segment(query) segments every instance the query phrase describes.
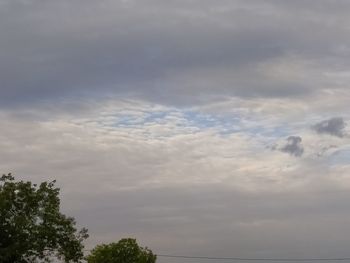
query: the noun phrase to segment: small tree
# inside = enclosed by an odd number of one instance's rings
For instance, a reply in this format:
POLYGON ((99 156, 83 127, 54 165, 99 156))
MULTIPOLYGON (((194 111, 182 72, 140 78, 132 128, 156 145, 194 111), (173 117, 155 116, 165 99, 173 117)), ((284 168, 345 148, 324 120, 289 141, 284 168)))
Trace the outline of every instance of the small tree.
POLYGON ((87 258, 87 263, 156 263, 156 255, 152 253, 152 251, 147 248, 143 248, 138 245, 135 239, 130 238, 121 239, 118 243, 103 244, 95 247, 87 258))
POLYGON ((88 237, 86 228, 78 231, 75 226, 75 219, 60 213, 60 209, 59 188, 54 187, 55 181, 42 183, 38 186, 29 182, 20 181, 16 182, 11 174, 0 176, 0 263, 25 263, 42 261, 49 262, 52 257, 56 257, 62 259, 66 262, 80 262, 83 257, 83 240, 88 237))

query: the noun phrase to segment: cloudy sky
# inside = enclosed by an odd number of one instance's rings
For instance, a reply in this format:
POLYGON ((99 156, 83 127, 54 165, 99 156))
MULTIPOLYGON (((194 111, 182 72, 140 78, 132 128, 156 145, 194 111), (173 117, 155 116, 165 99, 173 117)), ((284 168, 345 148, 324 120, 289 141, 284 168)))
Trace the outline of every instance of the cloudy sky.
MULTIPOLYGON (((39 181, 57 179, 61 192, 63 211, 76 218, 79 224, 89 229, 90 237, 86 243, 88 249, 99 243, 116 241, 123 237, 136 237, 141 245, 150 247, 157 254, 189 255, 219 257, 282 258, 291 257, 349 257, 350 229, 350 128, 347 124, 350 120, 350 1, 328 1, 208 0, 65 0, 55 1, 33 0, 0 0, 0 169, 2 173, 12 172, 19 179, 39 181)), ((159 258, 158 263, 203 262, 192 260, 159 258)))

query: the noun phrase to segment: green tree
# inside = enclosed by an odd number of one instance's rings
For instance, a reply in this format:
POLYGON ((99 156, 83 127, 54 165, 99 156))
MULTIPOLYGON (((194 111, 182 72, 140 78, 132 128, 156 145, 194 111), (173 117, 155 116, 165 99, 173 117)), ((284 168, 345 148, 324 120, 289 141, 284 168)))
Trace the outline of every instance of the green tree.
POLYGON ((147 248, 143 248, 138 245, 135 239, 130 238, 121 239, 118 243, 103 244, 96 246, 91 252, 91 253, 87 258, 88 263, 156 263, 156 255, 152 251, 147 248))
POLYGON ((26 263, 43 261, 48 262, 56 257, 65 261, 63 262, 80 262, 83 257, 83 240, 88 237, 87 230, 84 228, 78 231, 75 226, 75 222, 74 218, 66 216, 60 212, 59 188, 55 188, 55 181, 42 183, 38 186, 30 182, 16 181, 12 175, 8 174, 0 177, 0 263, 26 263))

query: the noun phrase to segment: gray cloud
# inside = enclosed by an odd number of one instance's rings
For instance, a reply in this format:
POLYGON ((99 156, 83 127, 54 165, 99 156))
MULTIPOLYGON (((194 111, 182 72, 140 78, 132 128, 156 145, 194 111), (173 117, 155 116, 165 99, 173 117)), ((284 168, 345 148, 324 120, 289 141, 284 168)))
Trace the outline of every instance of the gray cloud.
POLYGON ((322 121, 312 126, 312 129, 316 131, 317 133, 322 134, 328 134, 339 137, 343 137, 345 134, 344 128, 346 127, 346 123, 344 122, 343 118, 339 117, 335 117, 327 120, 322 121))
MULTIPOLYGON (((135 191, 119 192, 103 195, 107 199, 102 199, 98 196, 86 196, 88 202, 82 202, 74 212, 78 214, 80 219, 84 224, 93 226, 92 233, 99 233, 104 240, 111 240, 126 233, 130 235, 138 235, 145 244, 152 244, 157 253, 180 253, 190 255, 256 255, 288 255, 292 256, 301 252, 305 253, 303 246, 309 243, 316 246, 308 253, 320 255, 316 247, 327 247, 329 243, 321 240, 327 240, 326 235, 334 231, 340 239, 349 239, 346 235, 349 231, 345 227, 345 233, 340 230, 346 221, 341 218, 349 214, 346 208, 346 202, 343 198, 349 194, 315 193, 270 193, 250 194, 244 193, 220 186, 203 185, 199 187, 174 187, 159 189, 155 188, 135 191), (171 240, 179 244, 175 247, 165 236, 171 232, 171 240), (316 219, 326 215, 333 215, 328 220, 316 219), (303 243, 299 247, 293 243, 297 240, 303 243), (280 249, 271 251, 271 247, 280 249), (335 221, 340 224, 330 224, 335 221), (104 222, 98 225, 94 222, 104 222), (262 247, 268 251, 263 252, 262 247), (115 231, 111 232, 111 226, 115 231), (327 228, 328 223, 331 229, 327 228)), ((346 246, 339 241, 341 250, 346 250, 346 246)), ((98 242, 98 238, 92 236, 93 241, 98 242)))
POLYGON ((289 136, 287 139, 287 144, 280 149, 283 152, 285 152, 298 157, 302 156, 304 149, 301 143, 302 142, 302 138, 299 136, 289 136))
POLYGON ((323 9, 314 9, 310 6, 301 4, 282 4, 268 1, 264 2, 225 1, 217 3, 210 1, 178 1, 173 4, 155 0, 143 2, 135 1, 106 1, 99 3, 92 1, 64 1, 59 2, 23 1, 2 1, 0 24, 2 35, 0 42, 0 53, 1 105, 22 104, 67 97, 77 99, 83 96, 95 96, 99 94, 123 96, 129 95, 171 104, 192 104, 202 100, 209 100, 218 96, 263 97, 290 97, 311 94, 327 84, 328 78, 321 78, 317 72, 305 72, 299 76, 282 76, 281 72, 269 72, 266 65, 288 61, 289 56, 302 57, 310 62, 315 70, 335 64, 342 65, 347 61, 346 49, 335 46, 335 39, 340 43, 348 43, 348 30, 344 25, 345 14, 339 18, 337 10, 330 14, 325 13, 323 9), (324 16, 332 19, 333 23, 325 23, 324 16), (295 13, 299 13, 299 19, 295 20, 295 13), (205 95, 197 97, 198 92, 205 95))
MULTIPOLYGON (((0 135, 0 165, 2 172, 12 172, 21 179, 39 181, 57 179, 62 192, 62 208, 90 229, 91 237, 87 242, 89 249, 98 243, 114 241, 125 236, 134 236, 156 252, 216 256, 279 257, 347 255, 350 240, 348 198, 349 172, 348 159, 341 156, 347 153, 333 154, 333 145, 338 145, 338 137, 344 135, 345 120, 337 117, 317 124, 313 127, 317 132, 334 135, 325 142, 324 136, 315 136, 311 130, 303 128, 310 125, 310 119, 327 113, 335 116, 348 110, 349 100, 350 33, 349 22, 350 1, 319 0, 317 7, 312 0, 281 1, 241 0, 179 0, 175 1, 153 0, 78 0, 72 1, 0 0, 0 120, 2 124, 0 135), (274 151, 263 148, 280 138, 285 138, 290 134, 298 134, 273 147, 274 151)), ((159 263, 170 261, 159 258, 159 263)))

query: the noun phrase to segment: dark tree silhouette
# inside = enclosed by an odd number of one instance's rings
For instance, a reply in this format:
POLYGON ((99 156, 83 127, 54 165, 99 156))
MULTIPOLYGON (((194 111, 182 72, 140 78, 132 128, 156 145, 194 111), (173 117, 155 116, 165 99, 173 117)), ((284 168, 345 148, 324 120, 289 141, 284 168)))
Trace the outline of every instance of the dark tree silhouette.
POLYGON ((30 182, 16 181, 12 175, 8 174, 0 177, 0 262, 5 263, 25 263, 42 261, 49 262, 54 257, 59 258, 67 262, 80 262, 83 257, 83 240, 88 237, 87 230, 84 228, 78 231, 75 226, 75 221, 73 217, 68 217, 60 212, 59 188, 55 188, 55 181, 49 182, 43 182, 38 186, 30 182))

